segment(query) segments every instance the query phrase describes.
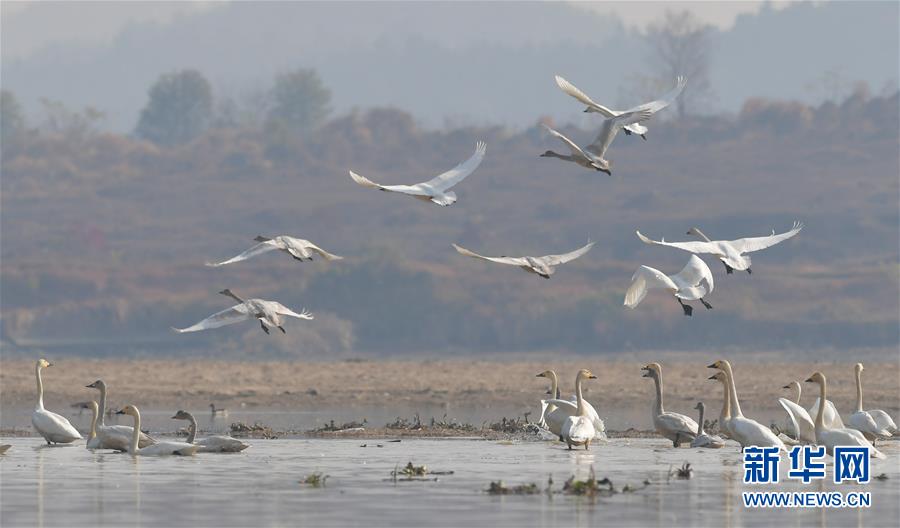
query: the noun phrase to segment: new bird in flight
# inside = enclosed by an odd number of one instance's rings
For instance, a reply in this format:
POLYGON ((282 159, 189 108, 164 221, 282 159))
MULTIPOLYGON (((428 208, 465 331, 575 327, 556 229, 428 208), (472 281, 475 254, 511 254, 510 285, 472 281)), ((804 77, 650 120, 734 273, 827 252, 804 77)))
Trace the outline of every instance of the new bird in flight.
POLYGON ((637 269, 632 278, 632 282, 625 295, 624 306, 634 309, 645 297, 649 289, 668 289, 682 307, 685 316, 691 316, 693 308, 682 301, 699 300, 708 310, 713 308, 703 297, 712 292, 714 288, 714 282, 711 272, 706 264, 697 255, 692 255, 687 264, 678 274, 668 276, 654 268, 642 265, 637 269), (706 287, 701 283, 706 280, 706 287))
POLYGON ((690 229, 687 234, 699 237, 702 241, 672 242, 667 242, 663 239, 659 241, 655 241, 636 231, 637 235, 644 243, 678 248, 696 254, 712 254, 719 258, 725 266, 727 274, 732 274, 734 270, 751 272, 751 256, 743 254, 765 249, 791 238, 801 231, 804 226, 801 222, 795 222, 791 230, 777 235, 774 230, 770 236, 744 238, 730 241, 712 241, 699 229, 695 227, 690 229))
MULTIPOLYGON (((658 99, 623 111, 614 110, 595 102, 587 95, 558 74, 555 78, 558 86, 567 94, 586 105, 585 112, 597 112, 608 118, 614 118, 626 113, 646 110, 650 111, 652 115, 667 107, 680 95, 686 84, 686 78, 682 76, 677 77, 675 87, 658 99)), ((639 123, 635 123, 623 126, 626 135, 636 134, 646 140, 647 127, 639 123)))
POLYGON ((611 176, 611 162, 604 157, 610 145, 620 129, 625 126, 638 123, 649 118, 653 114, 648 110, 639 110, 632 112, 627 112, 605 120, 594 142, 584 147, 580 147, 564 135, 548 126, 544 125, 549 133, 564 142, 571 151, 570 155, 559 154, 551 150, 547 150, 541 157, 552 157, 576 163, 586 168, 604 172, 611 176))
POLYGON ((477 169, 485 156, 486 144, 480 140, 476 145, 474 154, 466 161, 426 182, 412 185, 384 185, 378 184, 356 173, 349 171, 351 177, 356 183, 365 187, 379 189, 383 191, 403 193, 424 201, 430 201, 442 206, 449 206, 457 201, 457 195, 449 189, 456 185, 477 169))
POLYGON ((259 243, 238 255, 229 259, 217 263, 207 262, 206 266, 217 267, 249 259, 260 254, 275 250, 280 250, 290 255, 298 261, 308 260, 312 261, 314 252, 327 260, 341 260, 343 257, 329 253, 309 241, 284 235, 268 238, 260 235, 254 239, 259 243))
POLYGON ((517 266, 527 272, 534 273, 548 280, 554 274, 556 266, 569 262, 578 258, 588 252, 593 246, 595 242, 590 242, 582 247, 569 253, 558 255, 549 255, 538 257, 525 256, 521 257, 489 257, 480 255, 454 244, 452 244, 458 253, 468 256, 497 263, 517 266))
POLYGON ((252 319, 259 320, 261 328, 265 333, 269 334, 269 328, 277 328, 286 333, 283 327, 284 320, 283 316, 295 317, 300 319, 313 320, 313 315, 304 309, 299 315, 278 302, 253 298, 244 300, 235 295, 228 288, 218 293, 231 297, 241 303, 213 315, 189 327, 181 329, 173 328, 178 333, 192 332, 216 328, 252 319))

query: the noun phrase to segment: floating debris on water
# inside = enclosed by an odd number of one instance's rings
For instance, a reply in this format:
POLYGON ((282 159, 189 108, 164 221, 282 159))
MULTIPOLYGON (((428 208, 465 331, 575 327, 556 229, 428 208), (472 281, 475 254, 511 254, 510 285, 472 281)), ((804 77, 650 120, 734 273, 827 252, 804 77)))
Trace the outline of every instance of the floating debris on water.
POLYGON ((492 481, 486 491, 488 494, 497 495, 531 495, 540 493, 538 486, 534 483, 525 484, 508 487, 505 486, 502 481, 492 481))
POLYGON ((670 467, 669 476, 675 475, 678 479, 691 479, 693 475, 693 470, 689 462, 685 462, 681 467, 673 470, 670 467))
POLYGON ((326 481, 329 476, 320 472, 314 472, 303 479, 300 483, 316 488, 323 487, 326 485, 326 481))
POLYGON ((248 437, 270 439, 276 439, 277 437, 276 433, 269 427, 257 422, 250 426, 247 425, 242 422, 235 422, 237 423, 232 423, 230 427, 232 435, 236 437, 248 437))

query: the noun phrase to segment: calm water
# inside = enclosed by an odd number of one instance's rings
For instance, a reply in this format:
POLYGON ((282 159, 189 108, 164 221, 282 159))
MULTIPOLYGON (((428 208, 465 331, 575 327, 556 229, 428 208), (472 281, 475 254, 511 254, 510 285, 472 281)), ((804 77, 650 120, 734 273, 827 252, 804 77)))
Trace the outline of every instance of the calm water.
MULTIPOLYGON (((890 458, 873 462, 873 474, 886 473, 890 479, 865 485, 837 486, 841 491, 864 490, 873 492, 873 507, 859 510, 745 510, 740 502, 740 491, 750 488, 741 483, 741 456, 735 446, 715 451, 671 449, 664 440, 614 440, 587 453, 583 451, 569 452, 553 442, 498 442, 462 439, 384 441, 303 439, 251 440, 253 447, 240 454, 204 454, 191 457, 133 458, 124 454, 92 453, 80 446, 45 447, 35 438, 1 439, 14 447, 0 458, 0 525, 5 526, 312 526, 596 526, 762 526, 897 526, 900 516, 900 442, 890 442, 883 449, 890 458), (656 483, 635 493, 595 499, 558 495, 494 497, 483 492, 491 480, 502 479, 507 485, 534 482, 543 487, 551 474, 557 491, 571 474, 584 479, 593 465, 598 478, 607 477, 617 486, 641 484, 647 477, 656 483), (410 461, 437 471, 455 471, 430 482, 390 482, 390 471, 410 461), (694 479, 665 481, 668 469, 688 461, 695 467, 694 479), (298 482, 315 470, 329 475, 325 488, 310 488, 298 482)), ((804 485, 790 481, 777 485, 779 490, 826 491, 836 487, 829 483, 804 485)))

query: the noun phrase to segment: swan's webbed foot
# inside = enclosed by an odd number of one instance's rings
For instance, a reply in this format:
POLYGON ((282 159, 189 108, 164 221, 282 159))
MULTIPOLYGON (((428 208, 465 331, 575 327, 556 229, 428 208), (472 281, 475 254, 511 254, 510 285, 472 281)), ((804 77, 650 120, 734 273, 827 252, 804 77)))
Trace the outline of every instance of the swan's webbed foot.
POLYGON ((706 301, 702 298, 700 300, 703 305, 704 305, 706 309, 713 309, 712 305, 706 301))
POLYGON ((693 315, 692 314, 693 308, 689 305, 684 304, 681 300, 682 299, 678 299, 679 304, 680 304, 683 309, 684 313, 684 315, 689 317, 693 315))
POLYGON ((647 139, 646 135, 644 134, 641 135, 642 139, 646 141, 647 139))
POLYGON ((267 334, 271 333, 270 332, 261 319, 260 321, 260 325, 263 331, 267 334))
POLYGON ((752 274, 752 272, 751 268, 748 267, 746 271, 747 271, 748 274, 752 274))
POLYGON ((280 329, 285 335, 286 333, 285 329, 281 326, 278 326, 279 330, 280 329))
POLYGON ((302 262, 304 260, 303 258, 292 255, 291 255, 293 259, 297 260, 302 262))
POLYGON ((627 129, 623 129, 624 133, 628 136, 632 135, 632 132, 627 129))

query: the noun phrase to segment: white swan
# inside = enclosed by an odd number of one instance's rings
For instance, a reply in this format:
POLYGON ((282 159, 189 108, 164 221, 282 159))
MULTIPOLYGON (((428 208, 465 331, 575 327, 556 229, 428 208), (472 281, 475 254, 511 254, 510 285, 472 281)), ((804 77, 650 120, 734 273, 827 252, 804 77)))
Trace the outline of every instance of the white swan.
MULTIPOLYGON (((552 397, 546 400, 542 400, 542 418, 548 429, 563 441, 561 432, 563 424, 566 418, 574 415, 577 411, 577 395, 567 400, 561 398, 558 386, 558 378, 554 370, 548 370, 536 375, 536 377, 545 377, 551 379, 551 387, 548 392, 552 397)), ((587 414, 595 428, 595 439, 606 440, 605 425, 595 409, 585 398, 583 401, 587 414)))
POLYGON ((307 260, 312 261, 314 253, 329 261, 343 259, 343 257, 326 252, 318 246, 309 241, 284 235, 269 238, 259 235, 254 239, 259 243, 234 257, 217 263, 207 262, 206 265, 210 267, 217 267, 246 260, 258 255, 275 250, 280 250, 290 255, 296 260, 300 261, 307 260))
POLYGON ((209 404, 211 416, 214 418, 218 416, 219 417, 228 417, 228 408, 217 408, 213 402, 209 404))
POLYGON ((287 316, 309 320, 313 319, 312 314, 304 310, 299 315, 278 302, 259 299, 250 299, 244 300, 238 297, 228 288, 218 293, 234 298, 239 304, 217 313, 187 328, 173 328, 174 331, 181 333, 198 331, 217 328, 255 318, 259 320, 261 328, 265 333, 269 333, 269 327, 277 328, 286 333, 282 325, 284 321, 283 316, 287 316))
POLYGON ((520 257, 489 257, 480 255, 455 244, 451 244, 459 254, 496 263, 518 266, 527 272, 536 274, 548 280, 556 271, 555 267, 567 263, 580 257, 586 253, 594 246, 595 242, 590 242, 584 246, 568 253, 557 255, 549 255, 537 257, 526 256, 520 257))
POLYGON ((43 387, 41 375, 41 369, 53 365, 42 358, 36 361, 35 372, 38 396, 38 400, 31 418, 33 427, 46 441, 48 445, 54 443, 69 443, 82 438, 81 434, 77 431, 65 417, 45 409, 43 401, 43 387))
POLYGON ((680 443, 691 443, 696 437, 699 425, 692 419, 682 414, 665 411, 663 399, 663 387, 661 367, 658 363, 651 363, 641 368, 645 373, 641 376, 651 378, 655 381, 656 398, 652 413, 653 422, 656 430, 660 435, 672 441, 674 447, 679 447, 680 443))
POLYGON ((590 144, 582 148, 561 133, 544 124, 545 129, 553 136, 561 140, 570 149, 571 155, 559 154, 551 150, 547 150, 539 157, 552 157, 573 162, 583 167, 611 174, 611 162, 605 158, 606 152, 620 129, 625 126, 635 124, 647 119, 653 114, 649 111, 644 110, 640 111, 627 112, 605 120, 595 140, 590 144))
MULTIPOLYGON (((133 428, 125 425, 105 425, 107 394, 107 386, 101 378, 85 387, 100 390, 100 401, 98 411, 98 418, 96 422, 95 435, 87 444, 87 449, 112 449, 120 451, 127 451, 133 432, 133 428)), ((155 440, 141 431, 140 436, 139 447, 145 447, 154 444, 155 440)), ((91 404, 96 405, 92 400, 91 404)))
POLYGON ((856 410, 848 419, 848 426, 861 432, 869 440, 873 442, 878 438, 890 438, 896 428, 896 426, 888 414, 882 410, 865 411, 863 408, 862 397, 861 374, 864 369, 862 363, 857 363, 854 368, 856 383, 856 410), (884 424, 879 424, 875 417, 877 414, 884 424))
POLYGON ((742 413, 737 394, 731 364, 726 360, 719 360, 707 367, 715 368, 724 372, 729 391, 731 417, 727 420, 729 429, 732 439, 736 440, 744 447, 750 446, 765 447, 777 447, 782 451, 788 451, 782 440, 777 437, 771 429, 754 420, 745 417, 742 413))
POLYGON ((442 206, 449 206, 457 201, 457 195, 449 189, 456 185, 477 169, 485 156, 486 144, 480 140, 476 145, 474 154, 466 161, 426 182, 410 185, 380 185, 356 173, 349 171, 351 177, 356 183, 365 187, 378 189, 383 191, 403 193, 424 201, 430 201, 442 206))
POLYGON ((782 387, 786 389, 792 389, 795 395, 793 399, 778 398, 778 401, 788 415, 790 426, 788 435, 798 442, 808 444, 815 444, 815 425, 809 413, 799 404, 801 393, 801 387, 799 381, 791 381, 789 384, 782 387))
POLYGON ((707 265, 697 255, 692 255, 685 267, 677 274, 669 276, 654 268, 646 266, 640 266, 632 277, 632 282, 625 295, 624 306, 633 309, 643 300, 649 289, 661 288, 669 290, 680 304, 686 316, 691 316, 694 308, 685 304, 682 300, 699 300, 708 310, 713 308, 703 297, 714 290, 714 279, 707 265), (701 285, 706 280, 706 286, 701 285))
MULTIPOLYGON (((830 428, 825 425, 824 420, 824 408, 820 408, 815 418, 816 438, 817 445, 824 445, 828 453, 833 456, 833 450, 835 446, 858 446, 870 448, 870 454, 872 458, 884 458, 885 456, 870 443, 861 432, 855 429, 847 428, 830 428)), ((810 383, 818 383, 820 388, 820 400, 826 400, 826 387, 827 383, 825 375, 818 371, 813 373, 806 381, 810 383)))
POLYGON ((720 371, 707 378, 710 380, 716 380, 722 383, 723 391, 723 406, 719 416, 717 424, 721 435, 726 438, 732 438, 729 428, 729 422, 731 417, 730 396, 726 375, 720 371))
POLYGON ((696 438, 691 443, 691 448, 723 448, 725 445, 724 441, 719 437, 714 435, 709 435, 703 429, 705 406, 702 401, 697 403, 695 409, 699 410, 698 429, 696 438))
POLYGON ((691 228, 686 234, 698 236, 703 241, 667 242, 663 239, 659 241, 655 241, 645 236, 638 231, 636 233, 640 240, 647 244, 667 246, 681 249, 696 254, 711 254, 716 256, 725 266, 727 274, 732 274, 734 270, 751 272, 751 258, 743 254, 762 250, 794 237, 804 227, 802 223, 796 221, 790 231, 776 235, 774 229, 770 236, 744 238, 730 241, 712 241, 701 231, 697 228, 691 228))
POLYGON ((561 436, 566 443, 570 451, 573 445, 577 446, 584 445, 586 451, 590 448, 590 444, 596 435, 596 431, 592 421, 588 414, 582 394, 582 382, 586 379, 596 379, 596 376, 592 374, 589 370, 581 369, 576 376, 575 385, 577 408, 575 414, 566 418, 562 425, 561 436))
MULTIPOLYGON (((826 427, 834 429, 835 428, 844 428, 845 426, 842 419, 833 402, 829 400, 826 403, 824 413, 824 423, 826 427)), ((817 397, 812 406, 808 410, 809 415, 813 417, 817 415, 820 401, 821 400, 817 397)))
POLYGON ((115 414, 123 414, 132 416, 134 419, 133 433, 131 441, 128 447, 128 452, 133 456, 155 456, 178 455, 188 456, 196 453, 199 448, 198 446, 183 442, 171 441, 162 441, 143 448, 138 447, 140 433, 141 419, 139 410, 134 405, 127 405, 115 414))
MULTIPOLYGON (((602 114, 605 118, 612 118, 630 112, 649 110, 652 115, 667 107, 679 96, 686 84, 686 78, 682 76, 676 78, 675 87, 658 99, 632 108, 624 111, 613 110, 595 102, 583 92, 561 76, 557 75, 555 77, 557 84, 564 92, 587 106, 584 112, 594 112, 602 114)), ((645 140, 648 129, 643 125, 637 123, 623 126, 626 135, 637 134, 645 140)))
POLYGON ((251 446, 234 438, 220 435, 203 438, 195 441, 197 429, 197 423, 195 417, 190 413, 179 409, 171 419, 186 420, 190 422, 189 435, 186 441, 189 444, 193 444, 198 446, 198 452, 239 452, 251 446))

